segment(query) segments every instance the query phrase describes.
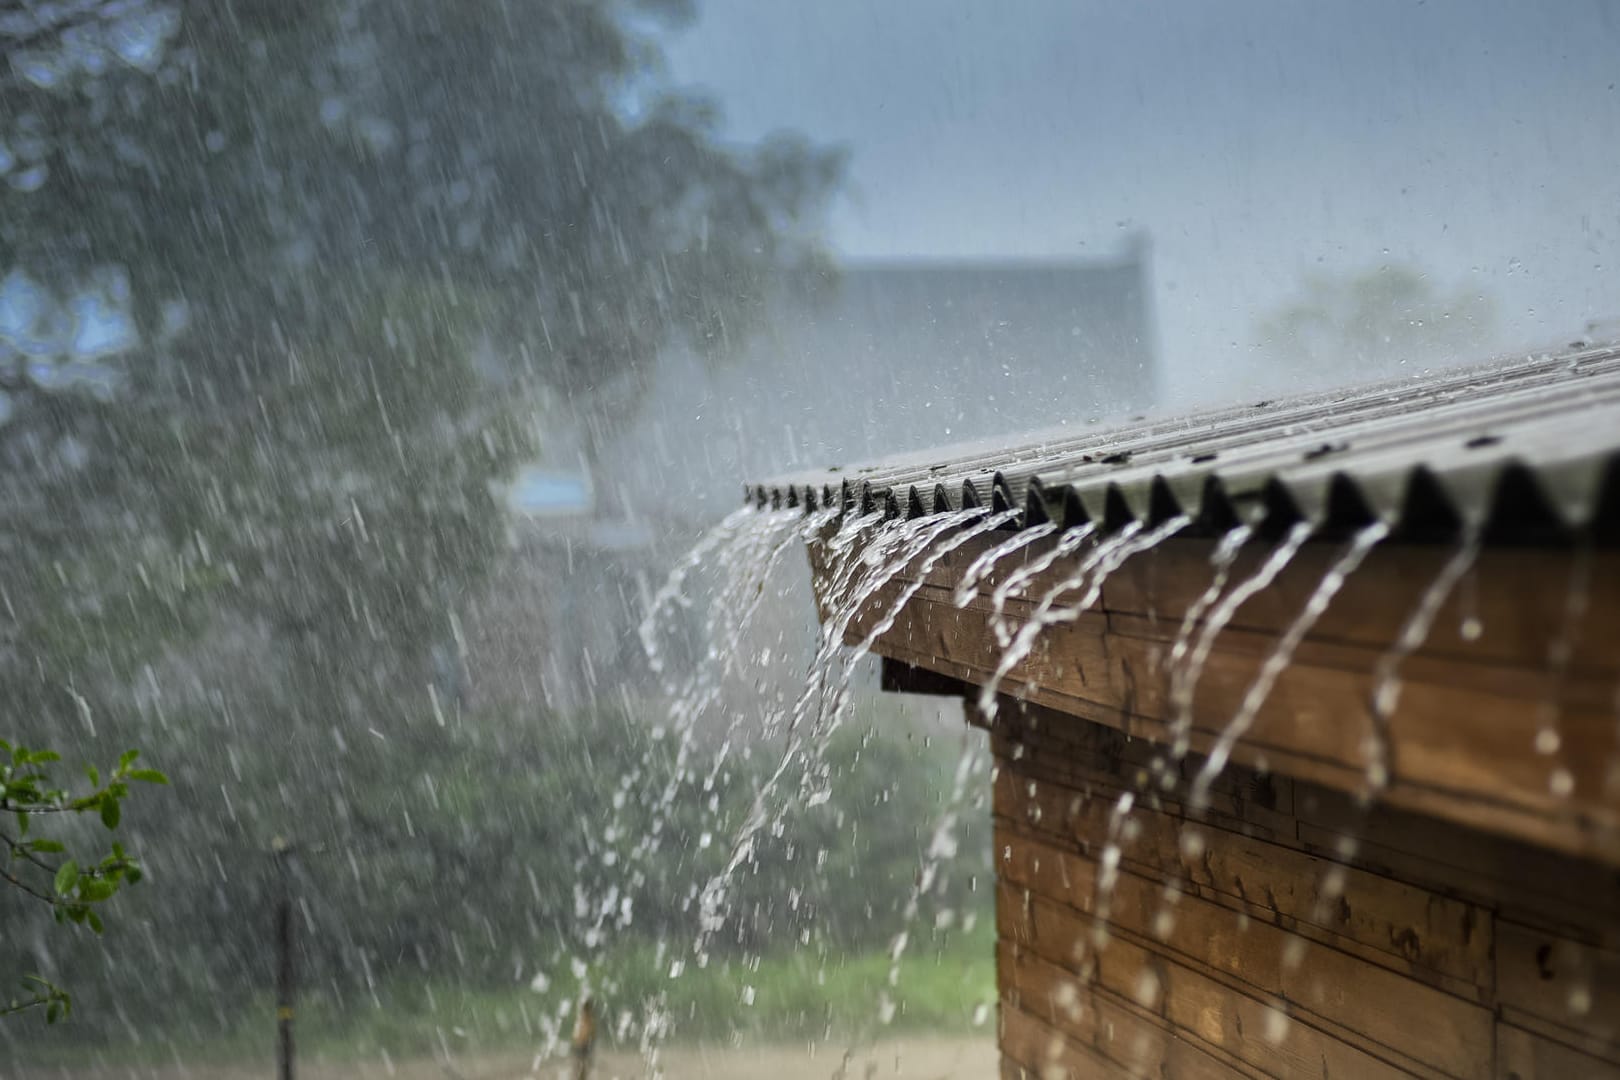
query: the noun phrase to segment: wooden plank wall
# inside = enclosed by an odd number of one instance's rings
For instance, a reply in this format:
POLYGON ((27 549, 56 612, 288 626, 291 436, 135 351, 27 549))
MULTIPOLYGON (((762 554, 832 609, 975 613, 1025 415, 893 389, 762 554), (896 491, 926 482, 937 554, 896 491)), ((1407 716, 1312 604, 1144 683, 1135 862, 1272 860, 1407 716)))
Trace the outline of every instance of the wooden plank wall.
POLYGON ((1217 783, 1210 812, 1194 820, 1149 776, 1160 750, 1147 741, 1059 711, 1007 699, 990 728, 997 765, 994 794, 1001 1039, 1004 1077, 1341 1078, 1369 1077, 1620 1078, 1620 872, 1518 841, 1393 809, 1365 810, 1342 792, 1286 777, 1233 767, 1217 783), (1113 890, 1098 887, 1113 866, 1113 890))
MULTIPOLYGON (((1177 801, 1341 547, 1311 543, 1216 636, 1190 705, 1190 755, 1179 760, 1165 748, 1175 715, 1167 663, 1185 613, 1211 584, 1210 542, 1174 540, 1128 560, 1103 583, 1095 606, 1044 630, 1032 655, 1009 671, 995 719, 987 722, 970 704, 1002 660, 987 591, 1053 543, 1042 540, 998 568, 980 595, 960 607, 952 594, 968 564, 995 540, 984 536, 937 560, 924 580, 905 568, 848 625, 852 641, 876 632, 873 650, 886 659, 886 685, 966 693, 970 717, 990 727, 998 765, 994 788, 1002 1066, 1005 1076, 1620 1078, 1620 552, 1487 549, 1439 611, 1432 632, 1400 667, 1402 694, 1389 726, 1392 783, 1366 807, 1370 707, 1380 662, 1452 550, 1400 544, 1375 549, 1299 645, 1197 816, 1177 801)), ((1004 608, 1013 630, 1035 616, 1038 598, 1073 571, 1084 550, 1040 575, 1004 608)), ((1249 577, 1272 547, 1256 540, 1232 569, 1232 583, 1249 577)))
MULTIPOLYGON (((1389 726, 1392 782, 1382 798, 1398 806, 1620 866, 1620 552, 1485 551, 1440 611, 1431 635, 1398 669, 1403 689, 1389 726)), ((1392 545, 1373 551, 1306 636, 1233 753, 1233 760, 1347 792, 1365 790, 1371 722, 1369 707, 1379 663, 1451 551, 1444 548, 1392 545)), ((1177 539, 1129 559, 1108 578, 1093 609, 1045 631, 1034 654, 1011 671, 1004 685, 1018 696, 1149 740, 1166 740, 1173 719, 1166 665, 1184 613, 1211 582, 1209 541, 1177 539)), ((878 654, 977 686, 989 679, 1003 652, 991 631, 989 588, 1045 549, 1037 543, 1000 567, 978 597, 959 609, 951 594, 969 562, 994 540, 986 536, 960 547, 917 583, 904 571, 850 622, 849 637, 857 641, 907 593, 911 597, 873 647, 878 654)), ((1191 747, 1206 753, 1238 710, 1263 661, 1301 610, 1340 546, 1312 543, 1270 585, 1248 600, 1215 640, 1192 701, 1191 747)), ((1071 570, 1084 551, 1043 573, 1004 609, 1015 628, 1030 617, 1036 599, 1071 570)), ((1271 546, 1256 539, 1232 569, 1232 583, 1252 574, 1271 546)))

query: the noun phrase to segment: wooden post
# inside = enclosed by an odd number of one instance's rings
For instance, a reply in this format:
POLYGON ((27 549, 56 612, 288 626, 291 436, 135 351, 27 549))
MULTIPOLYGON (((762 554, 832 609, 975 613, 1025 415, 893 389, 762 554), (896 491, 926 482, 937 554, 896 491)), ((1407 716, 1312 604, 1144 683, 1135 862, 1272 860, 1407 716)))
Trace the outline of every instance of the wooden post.
POLYGON ((295 976, 291 885, 288 864, 291 852, 286 842, 279 836, 272 841, 272 850, 276 861, 278 882, 276 909, 277 984, 276 989, 278 1039, 277 1048, 278 1080, 295 1080, 295 1050, 293 1028, 295 1005, 295 976))

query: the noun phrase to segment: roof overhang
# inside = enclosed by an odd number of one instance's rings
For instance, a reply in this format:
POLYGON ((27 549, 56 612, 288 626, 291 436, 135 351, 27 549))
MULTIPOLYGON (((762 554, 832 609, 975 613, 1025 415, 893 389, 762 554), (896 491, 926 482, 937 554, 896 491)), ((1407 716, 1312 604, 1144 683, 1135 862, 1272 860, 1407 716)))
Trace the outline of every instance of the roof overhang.
POLYGON ((1612 542, 1620 532, 1620 347, 1605 347, 1228 408, 1214 409, 1077 432, 1066 428, 900 456, 860 465, 803 472, 747 485, 745 497, 761 505, 882 508, 910 516, 980 506, 1019 510, 1023 526, 1051 520, 1067 527, 1093 521, 1106 531, 1136 519, 1150 526, 1184 513, 1193 519, 1193 531, 1215 535, 1239 521, 1278 532, 1303 519, 1329 536, 1381 519, 1405 539, 1443 538, 1468 529, 1484 530, 1492 539, 1534 539, 1583 533, 1612 542))

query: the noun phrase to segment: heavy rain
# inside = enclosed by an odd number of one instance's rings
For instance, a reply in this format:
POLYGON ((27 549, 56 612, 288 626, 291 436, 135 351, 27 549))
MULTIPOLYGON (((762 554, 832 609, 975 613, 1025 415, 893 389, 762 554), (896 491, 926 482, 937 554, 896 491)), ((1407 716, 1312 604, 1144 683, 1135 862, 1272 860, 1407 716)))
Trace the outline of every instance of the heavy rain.
POLYGON ((936 0, 0 0, 0 1077, 36 1078, 1055 1077, 1620 1077, 1620 12, 1604 0, 1258 3, 936 0))

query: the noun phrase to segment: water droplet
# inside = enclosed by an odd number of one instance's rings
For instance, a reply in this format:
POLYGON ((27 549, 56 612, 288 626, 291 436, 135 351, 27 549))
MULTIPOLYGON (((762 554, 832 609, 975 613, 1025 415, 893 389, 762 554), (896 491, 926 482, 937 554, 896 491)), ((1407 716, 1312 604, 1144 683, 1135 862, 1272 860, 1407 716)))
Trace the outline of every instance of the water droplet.
POLYGON ((1267 1012, 1264 1025, 1263 1036, 1267 1042, 1273 1045, 1280 1045, 1286 1037, 1290 1026, 1290 1021, 1286 1013, 1280 1007, 1272 1007, 1267 1012))
POLYGON ((1136 1002, 1146 1008, 1156 1008, 1159 999, 1160 985, 1157 975, 1150 969, 1144 969, 1138 974, 1134 990, 1134 995, 1136 1002))
POLYGON ((886 1025, 891 1024, 896 1014, 897 1007, 895 1003, 886 992, 880 997, 879 1008, 879 1020, 881 1024, 886 1025))
POLYGON ((1573 793, 1575 786, 1574 776, 1568 769, 1559 768, 1554 770, 1549 779, 1549 789, 1554 796, 1560 798, 1567 798, 1573 793))
POLYGON ((1535 737, 1535 748, 1538 753, 1544 755, 1552 755, 1558 753, 1561 746, 1561 738, 1559 733, 1555 728, 1548 726, 1538 731, 1535 737))
POLYGON ((1476 616, 1467 616, 1460 625, 1460 635, 1464 641, 1472 642, 1477 640, 1481 637, 1483 629, 1481 620, 1476 616))

